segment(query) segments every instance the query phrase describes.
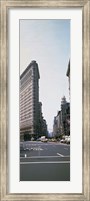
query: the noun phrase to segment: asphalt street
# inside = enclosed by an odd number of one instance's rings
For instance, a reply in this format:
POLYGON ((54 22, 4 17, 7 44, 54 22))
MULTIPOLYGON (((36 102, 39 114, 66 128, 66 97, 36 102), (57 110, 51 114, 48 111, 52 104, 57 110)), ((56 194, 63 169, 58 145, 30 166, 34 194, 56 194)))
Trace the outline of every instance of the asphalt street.
POLYGON ((70 145, 64 144, 59 143, 61 142, 49 142, 45 143, 41 142, 29 141, 31 142, 22 142, 20 145, 21 149, 20 150, 20 181, 70 181, 70 145))

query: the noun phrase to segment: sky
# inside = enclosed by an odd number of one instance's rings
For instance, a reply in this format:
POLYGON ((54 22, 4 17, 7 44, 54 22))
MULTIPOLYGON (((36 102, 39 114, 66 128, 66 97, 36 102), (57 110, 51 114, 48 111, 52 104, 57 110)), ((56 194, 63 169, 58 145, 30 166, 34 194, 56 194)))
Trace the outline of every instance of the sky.
POLYGON ((46 120, 49 132, 53 132, 53 126, 54 116, 56 116, 58 111, 61 109, 61 98, 65 95, 67 101, 69 101, 69 92, 68 88, 69 86, 68 82, 68 78, 66 75, 68 64, 70 57, 70 20, 61 19, 55 20, 20 20, 20 74, 23 72, 32 60, 35 60, 38 64, 40 76, 39 85, 39 101, 42 102, 42 109, 43 115, 46 120))

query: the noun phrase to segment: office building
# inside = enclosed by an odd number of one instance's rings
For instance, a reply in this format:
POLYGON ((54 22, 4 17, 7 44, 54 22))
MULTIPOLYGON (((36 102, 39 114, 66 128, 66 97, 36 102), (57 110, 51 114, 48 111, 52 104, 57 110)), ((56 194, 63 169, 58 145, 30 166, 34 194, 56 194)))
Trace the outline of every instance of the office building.
POLYGON ((27 67, 21 75, 20 78, 20 139, 28 140, 32 138, 30 137, 34 137, 38 136, 39 130, 38 126, 39 126, 39 91, 39 81, 40 77, 39 73, 38 64, 37 65, 36 61, 32 61, 27 67))
POLYGON ((70 135, 70 103, 66 101, 66 99, 64 95, 61 100, 61 110, 57 112, 57 114, 54 118, 53 129, 53 133, 54 137, 62 137, 64 135, 70 135))
POLYGON ((70 59, 69 61, 68 66, 66 74, 68 78, 69 82, 69 97, 70 95, 70 59))

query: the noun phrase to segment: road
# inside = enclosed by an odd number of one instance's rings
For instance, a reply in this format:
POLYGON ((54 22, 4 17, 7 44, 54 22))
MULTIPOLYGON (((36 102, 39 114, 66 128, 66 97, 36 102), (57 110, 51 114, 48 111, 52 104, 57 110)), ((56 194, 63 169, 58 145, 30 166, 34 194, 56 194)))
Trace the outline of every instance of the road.
POLYGON ((41 142, 29 141, 31 142, 23 142, 21 143, 20 160, 20 181, 70 181, 70 145, 64 144, 59 143, 61 142, 49 142, 45 143, 41 142))

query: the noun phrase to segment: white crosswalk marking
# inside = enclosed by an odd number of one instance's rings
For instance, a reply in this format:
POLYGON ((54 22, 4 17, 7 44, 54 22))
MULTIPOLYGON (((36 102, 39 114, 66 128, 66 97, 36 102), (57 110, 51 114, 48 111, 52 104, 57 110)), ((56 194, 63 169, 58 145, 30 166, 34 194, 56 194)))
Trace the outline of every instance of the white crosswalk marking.
POLYGON ((39 147, 34 147, 36 148, 32 148, 32 149, 37 151, 42 150, 43 150, 43 149, 39 147))
POLYGON ((59 153, 56 154, 62 157, 65 156, 59 153))

